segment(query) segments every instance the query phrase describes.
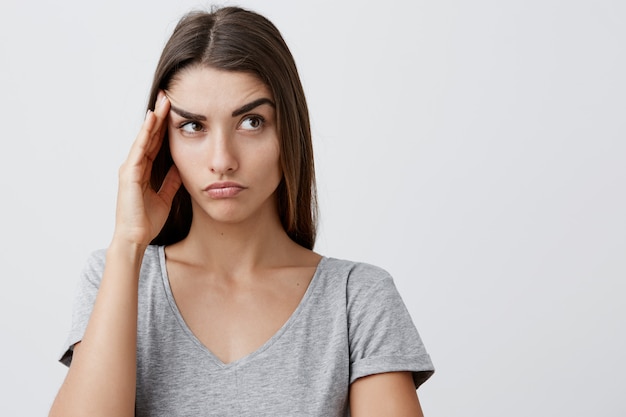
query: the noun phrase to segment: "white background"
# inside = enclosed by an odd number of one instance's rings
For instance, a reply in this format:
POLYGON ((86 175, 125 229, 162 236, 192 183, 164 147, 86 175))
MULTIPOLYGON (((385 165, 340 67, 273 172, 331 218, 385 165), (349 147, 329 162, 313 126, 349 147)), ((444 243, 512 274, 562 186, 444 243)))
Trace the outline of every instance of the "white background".
MULTIPOLYGON (((419 391, 426 417, 626 416, 626 135, 626 3, 620 0, 430 1, 245 1, 237 3, 265 14, 280 28, 298 63, 312 115, 322 220, 317 250, 329 256, 367 261, 392 272, 438 370, 419 391)), ((3 0, 0 10, 1 248, 2 284, 0 294, 0 416, 45 416, 66 371, 56 360, 70 324, 72 296, 78 275, 89 252, 108 244, 113 226, 117 173, 142 119, 152 74, 162 46, 182 13, 204 2, 162 0, 152 1, 3 0)))

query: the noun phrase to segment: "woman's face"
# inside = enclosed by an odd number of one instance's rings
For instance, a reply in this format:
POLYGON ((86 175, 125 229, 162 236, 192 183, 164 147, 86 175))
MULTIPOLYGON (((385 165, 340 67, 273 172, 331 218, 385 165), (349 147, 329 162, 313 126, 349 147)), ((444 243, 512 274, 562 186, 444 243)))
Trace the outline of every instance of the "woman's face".
POLYGON ((169 117, 169 144, 173 160, 179 171, 184 185, 191 197, 195 220, 205 215, 218 222, 237 223, 256 216, 276 215, 275 192, 282 178, 274 98, 266 85, 252 74, 219 70, 204 66, 194 66, 182 71, 173 82, 167 92, 171 105, 169 117))

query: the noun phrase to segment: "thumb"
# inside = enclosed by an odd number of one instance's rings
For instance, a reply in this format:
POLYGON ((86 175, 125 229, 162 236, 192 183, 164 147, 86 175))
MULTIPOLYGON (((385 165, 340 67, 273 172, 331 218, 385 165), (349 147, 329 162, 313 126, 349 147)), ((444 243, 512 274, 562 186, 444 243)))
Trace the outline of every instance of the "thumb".
POLYGON ((168 171, 164 180, 157 194, 168 206, 171 206, 174 197, 176 193, 181 186, 182 182, 179 172, 176 166, 172 165, 168 171))

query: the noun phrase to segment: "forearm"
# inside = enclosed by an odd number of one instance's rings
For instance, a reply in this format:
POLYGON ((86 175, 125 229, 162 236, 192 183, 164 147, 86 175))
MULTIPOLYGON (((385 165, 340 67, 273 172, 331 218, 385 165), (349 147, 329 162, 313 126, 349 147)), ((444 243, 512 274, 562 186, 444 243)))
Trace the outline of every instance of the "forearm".
POLYGON ((136 345, 139 271, 145 248, 113 242, 107 251, 106 262, 100 287, 91 316, 82 341, 76 346, 70 369, 50 412, 50 416, 130 416, 134 415, 136 381, 136 345))

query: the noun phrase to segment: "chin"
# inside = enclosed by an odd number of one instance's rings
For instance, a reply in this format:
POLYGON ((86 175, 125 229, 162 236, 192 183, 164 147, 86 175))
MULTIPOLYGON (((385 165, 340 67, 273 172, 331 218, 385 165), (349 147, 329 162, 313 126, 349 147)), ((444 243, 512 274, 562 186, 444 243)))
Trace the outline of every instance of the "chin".
POLYGON ((232 200, 215 201, 204 206, 200 204, 194 207, 194 218, 199 214, 198 219, 205 219, 210 222, 214 222, 233 225, 250 221, 262 221, 273 215, 276 210, 275 203, 269 199, 259 205, 242 204, 242 201, 232 200))
POLYGON ((255 212, 251 213, 245 210, 241 210, 241 207, 228 207, 218 208, 214 207, 210 210, 204 211, 202 217, 203 217, 211 222, 221 223, 231 225, 242 223, 257 217, 259 213, 255 212))

